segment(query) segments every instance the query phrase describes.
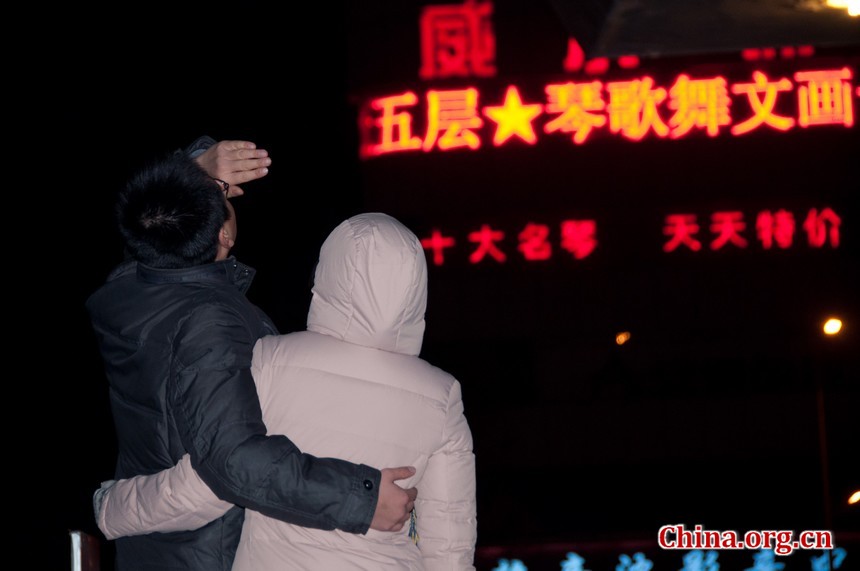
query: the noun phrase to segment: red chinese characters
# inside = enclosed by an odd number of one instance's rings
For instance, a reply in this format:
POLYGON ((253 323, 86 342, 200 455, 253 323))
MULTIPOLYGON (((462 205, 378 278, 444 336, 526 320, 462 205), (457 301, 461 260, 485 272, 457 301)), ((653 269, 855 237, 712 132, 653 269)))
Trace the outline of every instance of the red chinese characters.
POLYGON ((585 142, 592 130, 602 127, 606 124, 607 119, 602 113, 606 106, 602 96, 602 83, 598 81, 579 83, 551 84, 546 87, 548 102, 545 109, 548 114, 559 114, 555 118, 545 124, 544 129, 546 133, 560 132, 572 134, 572 139, 575 144, 581 144, 585 142))
POLYGON ((793 127, 795 123, 793 118, 776 115, 775 109, 779 93, 791 90, 792 86, 791 81, 785 77, 775 81, 770 81, 762 71, 755 71, 753 75, 754 83, 739 83, 732 86, 732 93, 746 95, 753 114, 748 118, 734 125, 731 131, 733 135, 740 135, 745 134, 761 126, 765 125, 780 131, 786 131, 793 127))
MULTIPOLYGON (((762 210, 755 215, 755 235, 763 250, 769 250, 773 248, 786 249, 793 245, 796 226, 793 213, 782 209, 774 211, 762 210)), ((710 250, 718 250, 729 247, 744 249, 748 247, 747 228, 743 213, 739 211, 722 211, 712 213, 710 217, 710 250)), ((808 247, 818 249, 828 246, 836 249, 839 245, 841 219, 831 208, 827 207, 820 210, 813 208, 808 211, 804 220, 803 226, 808 247)), ((699 238, 700 228, 695 214, 671 214, 665 217, 663 232, 669 238, 663 245, 664 252, 672 252, 681 248, 696 252, 702 248, 699 238)))
POLYGON ((477 89, 470 88, 462 90, 436 91, 428 91, 427 98, 428 104, 427 133, 422 146, 425 151, 431 149, 435 146, 442 150, 446 150, 461 147, 476 149, 480 147, 481 142, 475 130, 483 126, 483 121, 477 112, 478 93, 477 89))
MULTIPOLYGON (((802 239, 808 249, 839 248, 842 218, 828 206, 821 208, 811 208, 799 217, 786 209, 762 210, 749 217, 755 224, 747 224, 745 212, 735 210, 715 211, 707 215, 708 224, 699 224, 699 215, 692 213, 670 213, 664 217, 662 251, 668 254, 678 251, 699 252, 703 250, 717 251, 746 250, 757 246, 763 251, 776 249, 785 250, 795 247, 802 239), (796 219, 803 222, 799 227, 796 219)), ((420 241, 433 266, 443 266, 453 258, 466 259, 473 265, 501 265, 511 262, 510 253, 519 253, 516 259, 528 263, 544 262, 559 256, 574 262, 585 260, 595 254, 599 245, 597 220, 592 219, 564 219, 556 226, 541 222, 529 221, 511 235, 500 227, 485 223, 464 232, 466 240, 461 242, 452 235, 437 228, 420 241)))
POLYGON ((809 245, 813 247, 820 248, 826 245, 834 248, 839 247, 841 218, 830 208, 824 208, 820 212, 816 209, 811 209, 803 223, 803 227, 807 234, 809 245))
POLYGON ((523 256, 526 260, 546 260, 550 258, 552 251, 552 247, 549 238, 550 230, 549 226, 542 224, 528 223, 519 235, 519 244, 518 249, 522 252, 523 256))
POLYGON ((798 84, 798 95, 799 113, 798 124, 802 127, 808 127, 814 125, 840 124, 850 128, 854 122, 854 115, 852 101, 851 71, 848 67, 837 70, 829 70, 798 72, 793 76, 798 84))
POLYGON ((716 212, 712 214, 710 227, 712 234, 715 236, 710 245, 711 250, 717 250, 729 243, 739 248, 746 248, 748 243, 742 234, 746 228, 746 224, 743 220, 743 213, 738 211, 732 211, 730 212, 716 212))
POLYGON ((495 75, 495 37, 491 17, 494 5, 488 1, 467 0, 461 5, 430 5, 423 8, 420 21, 421 50, 422 63, 419 74, 422 79, 431 79, 455 77, 490 77, 495 75))
POLYGON ((694 128, 704 129, 709 136, 713 137, 718 135, 720 127, 731 124, 729 108, 731 101, 728 94, 727 84, 725 78, 721 77, 702 79, 692 79, 683 73, 676 81, 669 91, 670 98, 669 107, 675 111, 669 122, 671 129, 670 137, 674 139, 680 138, 688 133, 694 128))
POLYGON ((432 263, 437 266, 443 264, 445 260, 444 255, 445 249, 452 247, 456 244, 455 239, 449 236, 444 236, 438 229, 434 229, 430 237, 421 240, 421 244, 424 249, 432 253, 432 263))
POLYGON ((575 259, 580 260, 586 258, 593 252, 597 245, 596 235, 597 227, 595 220, 567 220, 562 222, 561 227, 561 247, 571 253, 575 259))
POLYGON ((769 250, 775 246, 781 249, 787 249, 792 245, 795 231, 795 222, 794 215, 790 212, 781 209, 774 212, 768 211, 763 211, 759 212, 756 218, 756 229, 757 237, 764 249, 769 250))
POLYGON ((509 85, 501 96, 495 95, 491 101, 483 101, 480 88, 471 86, 455 89, 429 89, 422 95, 412 91, 371 99, 360 109, 361 157, 366 158, 406 151, 425 151, 479 150, 487 142, 496 147, 518 144, 537 145, 540 133, 546 137, 566 137, 575 145, 583 145, 597 136, 616 135, 630 141, 640 141, 648 137, 663 139, 681 139, 698 132, 714 138, 726 133, 739 137, 762 129, 783 132, 796 128, 815 128, 823 126, 852 127, 855 122, 853 72, 848 66, 843 68, 798 71, 791 77, 769 77, 764 71, 754 71, 750 80, 731 83, 723 76, 698 78, 685 74, 678 75, 668 88, 658 85, 652 76, 644 76, 623 81, 572 81, 545 85, 543 98, 526 95, 517 85, 509 85))
POLYGON ((471 263, 475 264, 481 261, 488 255, 498 262, 504 262, 507 257, 497 246, 497 242, 501 241, 504 237, 504 232, 492 229, 490 226, 485 224, 477 231, 469 233, 468 237, 469 241, 477 244, 477 248, 470 254, 469 259, 471 263))
MULTIPOLYGON (((553 243, 557 242, 562 250, 568 252, 573 260, 581 260, 590 256, 597 246, 597 221, 587 220, 563 220, 558 228, 558 234, 554 235, 550 226, 545 224, 529 222, 517 233, 517 249, 525 261, 532 262, 550 260, 553 254, 553 243)), ((483 224, 478 229, 467 232, 467 242, 472 245, 468 257, 470 264, 505 264, 509 259, 506 251, 510 246, 505 243, 506 233, 490 224, 483 224)), ((447 259, 445 254, 459 242, 453 237, 435 228, 428 237, 422 238, 421 243, 428 255, 431 263, 436 266, 444 265, 447 259)))

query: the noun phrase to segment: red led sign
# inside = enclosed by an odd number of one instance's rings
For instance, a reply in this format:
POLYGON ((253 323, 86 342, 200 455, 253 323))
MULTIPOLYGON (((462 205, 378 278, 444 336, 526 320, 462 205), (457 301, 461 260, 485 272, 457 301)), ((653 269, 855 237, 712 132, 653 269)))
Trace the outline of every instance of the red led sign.
POLYGON ((592 81, 545 84, 543 101, 526 100, 517 86, 509 85, 502 100, 481 105, 481 91, 475 87, 441 90, 429 89, 420 97, 414 90, 372 99, 363 106, 360 113, 361 157, 368 158, 404 151, 448 151, 458 149, 477 150, 489 142, 495 147, 517 143, 535 145, 541 136, 566 136, 576 145, 586 144, 596 131, 605 131, 631 141, 639 141, 647 137, 681 139, 697 131, 716 138, 726 132, 738 137, 763 128, 777 131, 824 126, 852 127, 854 123, 854 99, 853 72, 849 67, 797 71, 792 77, 769 77, 764 71, 754 70, 750 81, 732 83, 722 76, 699 78, 680 73, 669 87, 659 86, 650 75, 623 81, 592 81), (792 117, 777 112, 777 105, 786 97, 792 97, 797 110, 792 117), (421 120, 424 134, 418 135, 416 123, 421 120), (732 106, 745 101, 746 106, 732 106))
POLYGON ((495 37, 491 18, 493 10, 492 2, 468 0, 460 5, 431 5, 423 8, 420 21, 422 63, 419 74, 422 79, 433 79, 453 77, 490 77, 495 75, 495 37))
MULTIPOLYGON (((687 213, 672 213, 665 216, 662 232, 666 238, 661 250, 666 253, 682 250, 698 252, 704 248, 714 251, 726 248, 748 249, 753 231, 761 250, 788 249, 794 245, 796 227, 794 214, 784 209, 759 211, 754 218, 754 225, 750 228, 741 211, 718 211, 711 213, 707 224, 700 224, 697 214, 687 213)), ((523 260, 530 262, 544 261, 553 258, 555 243, 570 259, 581 260, 589 257, 598 247, 598 222, 590 219, 566 219, 557 224, 558 234, 554 236, 552 227, 547 224, 529 221, 517 232, 517 248, 523 260)), ((466 233, 468 260, 470 264, 489 263, 503 264, 508 261, 505 242, 506 232, 489 224, 482 225, 466 233)), ((807 246, 812 249, 839 248, 841 219, 833 209, 826 207, 821 209, 811 208, 805 213, 802 224, 807 246)), ((434 266, 444 266, 447 254, 453 253, 459 242, 454 236, 445 234, 437 228, 420 241, 434 266)))

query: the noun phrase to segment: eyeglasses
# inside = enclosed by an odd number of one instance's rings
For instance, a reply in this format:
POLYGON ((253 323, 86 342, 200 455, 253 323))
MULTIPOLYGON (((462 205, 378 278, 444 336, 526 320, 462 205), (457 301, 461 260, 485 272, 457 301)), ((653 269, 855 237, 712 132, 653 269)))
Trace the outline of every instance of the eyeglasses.
POLYGON ((225 194, 225 198, 229 198, 229 194, 228 192, 230 187, 229 183, 221 179, 215 178, 213 176, 212 180, 214 180, 222 189, 225 194))

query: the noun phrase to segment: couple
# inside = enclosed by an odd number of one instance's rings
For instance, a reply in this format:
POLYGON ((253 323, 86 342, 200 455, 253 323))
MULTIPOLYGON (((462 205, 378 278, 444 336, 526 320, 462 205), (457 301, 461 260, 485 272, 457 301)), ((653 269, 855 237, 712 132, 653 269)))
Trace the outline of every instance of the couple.
POLYGON ((249 315, 243 293, 253 273, 229 255, 237 229, 229 197, 242 193, 234 186, 259 177, 219 169, 210 145, 195 161, 180 153, 144 171, 132 180, 119 199, 120 226, 132 257, 88 303, 111 382, 111 399, 120 445, 116 482, 106 484, 95 496, 99 527, 109 539, 117 538, 117 569, 312 569, 472 569, 476 534, 474 455, 457 380, 420 359, 426 301, 426 262, 418 238, 395 219, 380 213, 361 214, 342 222, 327 238, 321 250, 306 331, 278 336, 264 314, 249 315), (405 475, 397 469, 379 471, 369 466, 414 466, 405 511, 379 524, 381 510, 398 511, 385 502, 403 502, 385 486, 405 475), (215 212, 193 230, 170 228, 143 240, 164 220, 181 227, 185 206, 190 213, 215 212), (150 200, 163 201, 143 221, 125 218, 150 200), (247 392, 245 367, 252 368, 256 393, 247 392), (147 376, 155 371, 164 376, 154 392, 147 376), (131 318, 144 310, 147 319, 131 318), (411 510, 410 526, 402 524, 411 510), (197 247, 207 253, 190 255, 197 247))

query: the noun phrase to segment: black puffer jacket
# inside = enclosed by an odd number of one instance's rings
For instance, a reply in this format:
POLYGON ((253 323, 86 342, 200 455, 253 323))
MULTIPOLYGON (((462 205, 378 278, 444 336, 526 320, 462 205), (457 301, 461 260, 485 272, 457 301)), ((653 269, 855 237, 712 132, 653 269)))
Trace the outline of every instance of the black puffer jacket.
MULTIPOLYGON (((172 466, 188 451, 196 471, 220 498, 298 525, 363 533, 368 529, 376 505, 380 475, 377 469, 332 459, 320 459, 302 454, 286 436, 267 436, 250 367, 254 345, 261 336, 277 333, 269 318, 244 296, 255 271, 232 258, 186 269, 162 270, 127 262, 112 273, 105 284, 88 299, 87 306, 105 365, 119 449, 115 478, 154 473, 172 466)), ((238 506, 197 531, 120 538, 117 542, 117 571, 195 569, 230 571, 244 515, 238 506)))

